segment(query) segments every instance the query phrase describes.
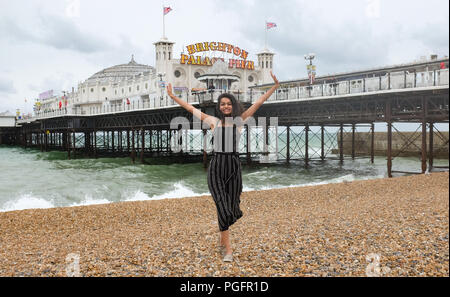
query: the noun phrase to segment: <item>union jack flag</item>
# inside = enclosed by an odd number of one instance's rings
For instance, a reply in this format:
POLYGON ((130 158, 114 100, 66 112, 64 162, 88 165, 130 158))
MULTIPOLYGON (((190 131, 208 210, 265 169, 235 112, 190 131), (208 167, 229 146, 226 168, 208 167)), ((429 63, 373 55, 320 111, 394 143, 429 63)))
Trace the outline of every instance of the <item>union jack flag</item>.
POLYGON ((164 7, 163 10, 164 15, 168 14, 171 10, 172 12, 172 8, 170 7, 164 7))
POLYGON ((266 22, 267 29, 271 29, 272 28, 277 27, 276 23, 268 22, 266 22))

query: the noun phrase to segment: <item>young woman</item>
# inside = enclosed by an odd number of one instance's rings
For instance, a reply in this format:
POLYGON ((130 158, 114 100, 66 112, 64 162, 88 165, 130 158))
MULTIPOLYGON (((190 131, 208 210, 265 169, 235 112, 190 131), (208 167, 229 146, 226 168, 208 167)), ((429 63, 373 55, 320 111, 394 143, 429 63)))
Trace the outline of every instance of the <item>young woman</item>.
POLYGON ((279 87, 279 83, 276 77, 271 73, 275 85, 264 94, 250 107, 244 111, 239 101, 231 94, 225 93, 219 96, 216 108, 217 118, 202 112, 173 94, 171 84, 168 84, 167 89, 168 95, 181 106, 204 122, 208 124, 213 132, 214 142, 214 154, 208 167, 208 174, 207 176, 208 186, 216 206, 220 233, 219 242, 222 250, 225 249, 224 262, 232 262, 232 248, 231 248, 229 227, 237 221, 243 214, 239 207, 242 188, 241 166, 239 158, 239 139, 242 126, 236 128, 233 124, 240 120, 242 124, 255 113, 260 107, 273 93, 279 87))

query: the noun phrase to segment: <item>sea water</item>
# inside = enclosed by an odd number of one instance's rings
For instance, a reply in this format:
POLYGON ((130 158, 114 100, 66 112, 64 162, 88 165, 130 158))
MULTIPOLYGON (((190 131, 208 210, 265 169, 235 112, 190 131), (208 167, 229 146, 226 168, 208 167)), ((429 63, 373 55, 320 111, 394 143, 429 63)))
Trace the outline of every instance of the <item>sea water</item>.
MULTIPOLYGON (((207 184, 206 171, 202 163, 155 165, 132 164, 130 158, 67 159, 67 152, 41 152, 36 149, 27 149, 16 147, 0 146, 0 212, 25 209, 63 207, 110 203, 122 201, 138 201, 210 195, 207 184)), ((373 165, 367 157, 353 160, 346 158, 342 165, 336 156, 328 153, 325 161, 311 161, 308 169, 303 168, 304 162, 292 160, 290 164, 257 164, 249 166, 244 165, 242 171, 244 191, 260 190, 332 183, 368 179, 382 178, 387 176, 386 157, 376 157, 373 165)), ((393 162, 395 170, 420 172, 421 164, 419 158, 397 158, 393 162)), ((435 165, 448 166, 448 160, 435 160, 435 165)))

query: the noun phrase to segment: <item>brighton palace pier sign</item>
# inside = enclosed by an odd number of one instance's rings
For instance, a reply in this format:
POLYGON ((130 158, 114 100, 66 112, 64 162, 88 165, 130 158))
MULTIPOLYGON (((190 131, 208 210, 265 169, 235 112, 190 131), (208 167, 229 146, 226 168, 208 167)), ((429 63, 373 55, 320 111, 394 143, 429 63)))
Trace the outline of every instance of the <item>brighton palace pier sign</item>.
POLYGON ((203 42, 187 46, 187 50, 190 55, 181 54, 180 64, 196 65, 207 66, 211 66, 215 61, 219 59, 224 60, 223 58, 213 58, 197 56, 194 56, 195 53, 200 53, 210 51, 218 51, 226 53, 231 54, 233 58, 230 58, 228 62, 229 68, 234 68, 254 70, 254 62, 246 60, 248 56, 248 52, 237 47, 226 43, 218 42, 203 42))

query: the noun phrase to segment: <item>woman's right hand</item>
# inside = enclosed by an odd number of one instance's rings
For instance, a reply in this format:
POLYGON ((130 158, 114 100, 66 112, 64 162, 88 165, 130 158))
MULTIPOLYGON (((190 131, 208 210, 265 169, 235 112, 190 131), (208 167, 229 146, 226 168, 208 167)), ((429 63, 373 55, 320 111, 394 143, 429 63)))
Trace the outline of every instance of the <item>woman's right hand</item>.
POLYGON ((173 97, 172 86, 170 82, 167 87, 167 94, 170 95, 168 96, 172 98, 173 97))
POLYGON ((273 75, 272 71, 270 71, 270 74, 274 82, 276 87, 278 88, 280 85, 279 81, 278 80, 274 74, 273 75))

